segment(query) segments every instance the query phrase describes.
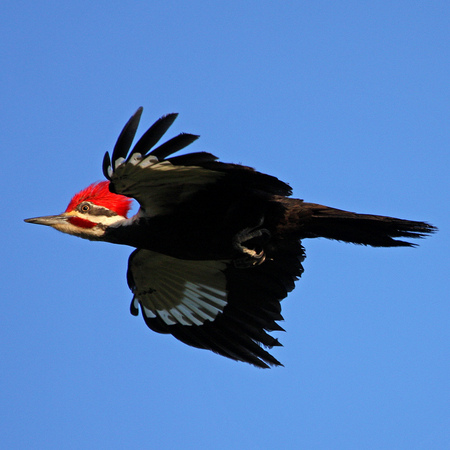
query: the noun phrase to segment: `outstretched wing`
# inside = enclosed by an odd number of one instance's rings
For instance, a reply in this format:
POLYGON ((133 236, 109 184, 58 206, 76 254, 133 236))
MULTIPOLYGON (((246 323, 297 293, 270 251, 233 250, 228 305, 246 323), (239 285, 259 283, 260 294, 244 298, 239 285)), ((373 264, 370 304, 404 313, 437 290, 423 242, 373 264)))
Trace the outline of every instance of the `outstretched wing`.
POLYGON ((103 163, 103 171, 106 178, 110 180, 110 188, 112 192, 134 198, 140 203, 142 209, 146 215, 166 214, 200 190, 227 177, 231 177, 234 183, 243 183, 247 188, 263 190, 270 193, 282 195, 291 195, 291 190, 288 185, 274 177, 257 172, 250 168, 243 166, 218 162, 215 156, 206 152, 197 152, 174 157, 168 157, 184 148, 196 140, 200 136, 184 133, 180 134, 152 150, 153 146, 157 143, 176 119, 177 114, 169 114, 161 118, 150 127, 138 141, 130 152, 130 148, 136 133, 143 109, 141 106, 130 119, 119 136, 111 157, 106 152, 103 163))
POLYGON ((147 250, 140 249, 133 252, 130 257, 127 277, 130 288, 134 294, 131 306, 132 314, 137 315, 140 308, 145 321, 152 330, 162 333, 169 333, 188 345, 210 350, 232 359, 246 362, 262 368, 281 364, 261 346, 269 348, 282 345, 267 332, 283 329, 276 322, 282 319, 280 302, 294 287, 294 281, 302 274, 303 248, 295 241, 283 246, 282 251, 272 253, 271 257, 259 266, 248 269, 238 269, 229 261, 202 261, 177 259, 147 250))

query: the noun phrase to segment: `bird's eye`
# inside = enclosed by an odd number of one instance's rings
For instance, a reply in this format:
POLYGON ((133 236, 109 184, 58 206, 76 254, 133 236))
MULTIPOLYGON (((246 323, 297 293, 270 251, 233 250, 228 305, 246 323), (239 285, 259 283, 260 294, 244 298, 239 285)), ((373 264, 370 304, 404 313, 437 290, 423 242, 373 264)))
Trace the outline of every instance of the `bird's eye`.
POLYGON ((90 205, 88 204, 85 204, 81 205, 81 209, 80 207, 81 212, 88 212, 90 209, 90 205))

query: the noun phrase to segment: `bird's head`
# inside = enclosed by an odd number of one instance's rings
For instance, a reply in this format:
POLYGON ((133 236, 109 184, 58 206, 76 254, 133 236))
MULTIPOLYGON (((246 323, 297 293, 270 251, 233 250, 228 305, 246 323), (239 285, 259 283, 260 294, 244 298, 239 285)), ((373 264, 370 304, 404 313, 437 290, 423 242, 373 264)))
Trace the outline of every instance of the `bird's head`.
POLYGON ((94 183, 75 195, 70 202, 65 212, 59 215, 46 216, 26 219, 25 222, 50 226, 62 232, 91 240, 102 240, 106 230, 108 227, 117 225, 122 221, 126 220, 127 214, 131 206, 132 199, 127 197, 110 192, 109 187, 109 181, 94 183))

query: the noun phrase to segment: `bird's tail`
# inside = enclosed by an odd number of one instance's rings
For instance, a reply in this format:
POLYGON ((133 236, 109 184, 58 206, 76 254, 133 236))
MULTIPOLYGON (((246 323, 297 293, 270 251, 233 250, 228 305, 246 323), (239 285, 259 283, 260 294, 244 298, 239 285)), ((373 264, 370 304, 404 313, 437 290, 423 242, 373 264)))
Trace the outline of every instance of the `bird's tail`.
POLYGON ((347 242, 378 247, 415 246, 416 244, 396 239, 397 238, 422 238, 436 231, 435 227, 427 223, 400 219, 391 217, 355 213, 311 203, 300 202, 298 210, 295 206, 289 215, 288 222, 296 222, 292 216, 293 210, 297 210, 296 215, 297 223, 300 227, 299 231, 304 238, 320 237, 347 242))

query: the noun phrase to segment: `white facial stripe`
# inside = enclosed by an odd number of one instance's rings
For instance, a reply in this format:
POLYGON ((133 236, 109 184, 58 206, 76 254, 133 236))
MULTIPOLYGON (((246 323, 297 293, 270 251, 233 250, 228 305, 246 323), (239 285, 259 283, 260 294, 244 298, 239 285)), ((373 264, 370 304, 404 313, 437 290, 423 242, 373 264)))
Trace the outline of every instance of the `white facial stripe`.
MULTIPOLYGON (((101 223, 104 225, 108 226, 117 225, 125 220, 126 219, 122 216, 118 215, 114 216, 97 216, 100 220, 96 223, 101 223)), ((92 219, 87 219, 90 220, 92 219)))
POLYGON ((102 215, 92 215, 88 213, 81 213, 77 211, 73 211, 71 214, 72 217, 78 217, 82 219, 87 220, 93 223, 100 224, 107 226, 118 225, 127 220, 123 216, 117 215, 110 216, 102 215))

